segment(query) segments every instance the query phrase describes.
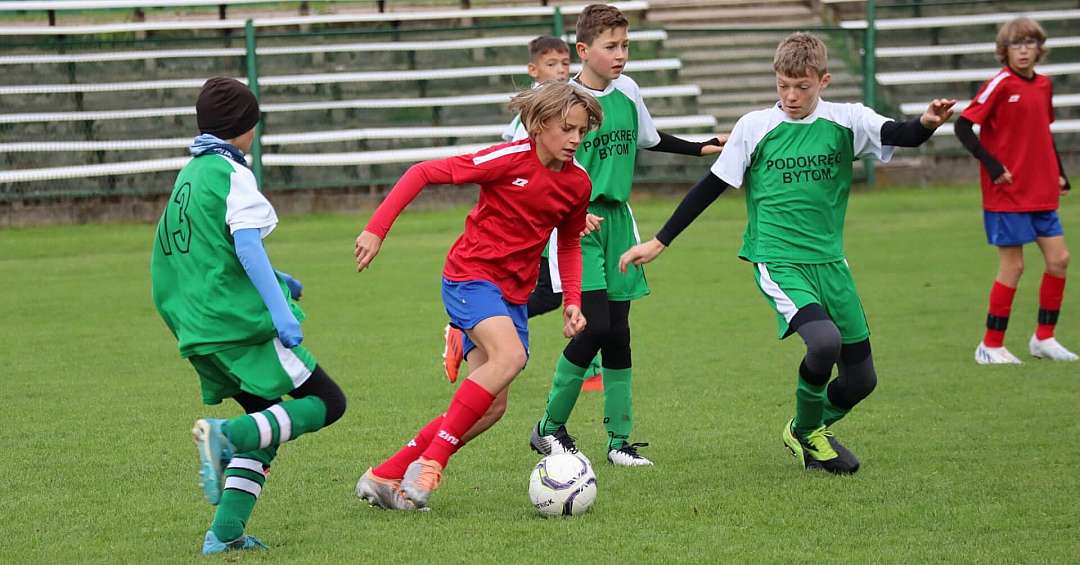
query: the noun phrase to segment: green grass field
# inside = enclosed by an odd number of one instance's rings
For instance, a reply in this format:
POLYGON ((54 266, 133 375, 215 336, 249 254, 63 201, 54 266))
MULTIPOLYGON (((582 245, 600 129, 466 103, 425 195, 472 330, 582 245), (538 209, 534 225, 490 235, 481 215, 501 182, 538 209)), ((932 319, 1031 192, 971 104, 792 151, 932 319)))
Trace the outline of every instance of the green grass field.
MULTIPOLYGON (((195 417, 236 415, 236 406, 201 407, 194 371, 176 355, 175 344, 150 301, 148 265, 153 228, 148 225, 104 225, 0 231, 0 277, 11 289, 2 298, 3 398, 0 563, 329 562, 601 562, 1075 562, 1080 554, 1080 425, 1076 422, 1080 365, 1032 361, 1025 345, 1034 327, 1041 259, 1031 247, 1006 344, 1027 362, 1020 367, 978 367, 971 357, 981 335, 996 255, 983 238, 977 188, 883 189, 853 195, 847 228, 847 253, 871 322, 879 385, 875 393, 835 430, 864 463, 859 475, 843 478, 803 472, 780 445, 780 430, 792 413, 801 341, 776 342, 774 316, 754 286, 750 268, 735 257, 746 213, 739 195, 717 201, 648 271, 653 295, 633 306, 637 441, 646 441, 655 469, 612 469, 604 463, 601 395, 584 392, 569 428, 598 466, 599 498, 589 515, 571 519, 540 519, 527 501, 527 480, 536 456, 526 447, 529 430, 541 413, 554 363, 563 345, 557 315, 533 320, 532 361, 514 385, 505 420, 454 458, 429 514, 393 514, 369 508, 352 494, 358 475, 394 450, 447 403, 452 391, 440 371, 442 312, 438 281, 445 252, 461 228, 465 208, 403 215, 370 272, 354 273, 351 248, 367 216, 288 216, 267 243, 274 264, 305 282, 306 342, 349 396, 349 411, 340 423, 282 448, 248 531, 272 545, 271 552, 204 559, 197 554, 212 513, 197 488, 196 455, 188 432, 195 417)), ((1067 346, 1080 349, 1080 283, 1069 285, 1058 335, 1067 346)), ((676 201, 640 200, 635 207, 643 233, 654 233, 676 201)), ((1065 198, 1062 219, 1067 229, 1080 227, 1080 207, 1065 198)))

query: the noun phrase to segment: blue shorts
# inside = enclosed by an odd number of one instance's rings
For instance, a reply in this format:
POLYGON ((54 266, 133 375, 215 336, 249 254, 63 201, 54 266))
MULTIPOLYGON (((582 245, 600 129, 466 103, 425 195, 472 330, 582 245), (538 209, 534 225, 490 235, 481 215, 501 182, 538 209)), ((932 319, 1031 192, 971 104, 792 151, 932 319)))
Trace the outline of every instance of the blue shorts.
POLYGON ((1051 237, 1063 235, 1063 229, 1056 211, 1038 212, 993 212, 984 210, 984 225, 988 242, 996 246, 1015 246, 1033 242, 1038 238, 1045 237, 1051 237))
MULTIPOLYGON (((442 283, 442 298, 452 326, 462 330, 470 330, 483 320, 498 316, 507 316, 511 318, 527 355, 529 351, 528 322, 528 311, 527 304, 516 304, 508 302, 503 298, 501 291, 496 285, 488 281, 476 280, 457 282, 444 279, 442 283)), ((466 333, 463 337, 463 353, 466 358, 475 345, 466 333)))

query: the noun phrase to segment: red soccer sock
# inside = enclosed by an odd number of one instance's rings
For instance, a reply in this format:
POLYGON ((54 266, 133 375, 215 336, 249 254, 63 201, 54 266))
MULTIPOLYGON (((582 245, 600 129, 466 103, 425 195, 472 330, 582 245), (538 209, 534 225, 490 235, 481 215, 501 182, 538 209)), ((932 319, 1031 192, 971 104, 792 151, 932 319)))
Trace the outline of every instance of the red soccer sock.
POLYGON ((1016 290, 995 280, 991 290, 988 315, 986 325, 986 332, 982 342, 988 347, 1002 347, 1013 300, 1016 290))
POLYGON ((1036 333, 1036 338, 1042 340, 1053 337, 1063 299, 1066 278, 1058 277, 1045 272, 1040 285, 1038 322, 1036 333))
POLYGON ((381 464, 373 469, 373 474, 381 478, 396 480, 403 479, 407 466, 420 457, 436 435, 445 415, 439 415, 423 427, 412 440, 407 443, 404 447, 381 464))
POLYGON ((455 394, 437 433, 428 446, 422 453, 423 458, 433 460, 445 467, 450 456, 457 451, 461 444, 460 438, 485 414, 495 398, 492 394, 471 379, 466 379, 455 394))

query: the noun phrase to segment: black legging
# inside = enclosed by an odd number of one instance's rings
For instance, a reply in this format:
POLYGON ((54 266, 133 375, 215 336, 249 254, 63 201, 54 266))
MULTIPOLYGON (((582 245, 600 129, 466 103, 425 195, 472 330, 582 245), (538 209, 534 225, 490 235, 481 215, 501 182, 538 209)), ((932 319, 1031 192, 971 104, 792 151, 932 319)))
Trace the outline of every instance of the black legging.
POLYGON ((603 367, 611 369, 627 369, 631 367, 631 358, 629 317, 630 301, 609 301, 605 290, 582 292, 582 312, 586 319, 586 328, 571 341, 564 350, 564 356, 572 363, 581 367, 587 367, 595 357, 598 352, 602 352, 603 367))
MULTIPOLYGON (((338 385, 317 365, 308 379, 299 387, 290 392, 289 396, 296 398, 302 398, 313 395, 322 400, 326 408, 326 414, 324 427, 332 424, 342 417, 346 408, 346 397, 338 385)), ((267 399, 245 392, 241 392, 233 397, 247 413, 259 412, 281 402, 281 398, 267 399)))

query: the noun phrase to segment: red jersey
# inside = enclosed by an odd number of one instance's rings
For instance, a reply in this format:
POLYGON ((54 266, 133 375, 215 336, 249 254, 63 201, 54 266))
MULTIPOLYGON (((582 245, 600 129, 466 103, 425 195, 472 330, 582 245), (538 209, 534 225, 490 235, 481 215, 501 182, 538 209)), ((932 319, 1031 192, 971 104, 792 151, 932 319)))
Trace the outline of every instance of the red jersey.
POLYGON ((447 256, 443 276, 450 281, 484 280, 497 285, 508 303, 525 304, 537 281, 541 254, 554 228, 558 228, 558 257, 563 288, 564 304, 581 306, 581 260, 580 235, 585 226, 585 219, 591 192, 591 182, 585 170, 574 161, 566 163, 560 171, 552 171, 541 164, 530 141, 526 140, 496 145, 473 154, 425 162, 413 166, 399 180, 364 228, 384 239, 399 213, 429 184, 480 184, 479 201, 466 217, 464 233, 455 241, 447 256))
POLYGON ((1053 116, 1051 79, 1037 74, 1031 79, 1024 79, 1006 66, 993 78, 981 86, 977 95, 960 115, 981 126, 979 138, 985 149, 1011 173, 1013 180, 1011 184, 994 185, 985 167, 980 167, 984 210, 998 212, 1023 212, 1056 210, 1059 206, 1059 166, 1050 128, 1053 116))

